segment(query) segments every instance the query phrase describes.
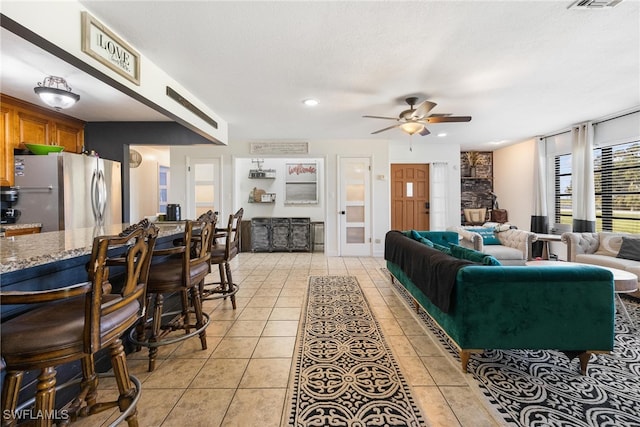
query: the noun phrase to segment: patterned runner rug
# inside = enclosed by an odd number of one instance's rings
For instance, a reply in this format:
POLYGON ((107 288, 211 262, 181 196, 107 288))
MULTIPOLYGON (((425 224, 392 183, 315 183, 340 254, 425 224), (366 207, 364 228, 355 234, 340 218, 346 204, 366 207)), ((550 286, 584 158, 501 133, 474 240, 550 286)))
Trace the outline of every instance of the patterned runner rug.
POLYGON ((423 426, 425 422, 386 342, 355 277, 343 276, 312 276, 309 281, 309 288, 298 338, 296 367, 290 387, 291 408, 288 425, 297 427, 308 426, 345 426, 358 427, 381 426, 423 426))
MULTIPOLYGON (((640 304, 635 300, 623 297, 625 305, 636 328, 632 327, 616 306, 614 350, 608 354, 592 355, 585 376, 580 375, 577 358, 570 362, 564 354, 551 350, 486 350, 483 354, 472 354, 468 369, 489 406, 504 419, 505 425, 535 427, 561 426, 566 427, 640 427, 640 304)), ((458 360, 458 352, 454 345, 429 316, 421 308, 419 316, 450 353, 458 360)), ((394 282, 394 286, 412 308, 413 300, 403 286, 394 282)))

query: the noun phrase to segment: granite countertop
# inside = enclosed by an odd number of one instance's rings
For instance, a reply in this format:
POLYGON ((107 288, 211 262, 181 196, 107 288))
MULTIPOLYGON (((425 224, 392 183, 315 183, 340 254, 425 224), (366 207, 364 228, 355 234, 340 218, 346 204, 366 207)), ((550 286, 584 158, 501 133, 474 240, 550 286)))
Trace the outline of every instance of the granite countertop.
MULTIPOLYGON (((0 240, 0 274, 28 268, 53 262, 90 254, 92 249, 93 237, 100 235, 116 235, 130 225, 125 223, 110 225, 99 228, 85 228, 8 237, 0 240)), ((154 224, 159 227, 159 238, 184 232, 184 222, 159 222, 154 224)), ((25 226, 34 224, 20 224, 25 226)))

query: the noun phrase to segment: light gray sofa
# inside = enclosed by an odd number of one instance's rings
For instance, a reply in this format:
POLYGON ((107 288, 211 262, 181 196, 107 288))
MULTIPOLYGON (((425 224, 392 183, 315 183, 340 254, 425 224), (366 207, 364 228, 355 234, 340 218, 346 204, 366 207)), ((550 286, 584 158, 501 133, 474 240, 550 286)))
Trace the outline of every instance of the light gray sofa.
MULTIPOLYGON (((567 261, 603 266, 624 270, 633 273, 640 278, 640 261, 622 258, 618 258, 617 255, 621 248, 623 236, 629 238, 640 239, 640 234, 605 232, 584 233, 568 232, 562 234, 561 239, 567 246, 567 261)), ((630 294, 640 299, 640 290, 630 294)))
POLYGON ((455 226, 448 229, 457 232, 461 238, 460 245, 470 248, 483 253, 491 255, 497 259, 503 265, 525 265, 526 261, 531 260, 531 246, 535 239, 535 233, 517 229, 507 229, 503 231, 496 232, 495 235, 501 243, 498 245, 492 245, 484 244, 484 239, 480 234, 470 229, 479 227, 471 227, 455 226))

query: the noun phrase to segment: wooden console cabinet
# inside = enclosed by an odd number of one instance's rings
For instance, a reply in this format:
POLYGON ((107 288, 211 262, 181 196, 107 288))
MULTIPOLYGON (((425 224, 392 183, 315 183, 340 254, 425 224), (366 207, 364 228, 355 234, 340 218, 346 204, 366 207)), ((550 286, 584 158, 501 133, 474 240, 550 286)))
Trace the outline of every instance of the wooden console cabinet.
POLYGON ((31 143, 49 145, 58 145, 63 146, 65 152, 80 153, 84 144, 84 130, 85 122, 43 107, 14 98, 0 93, 0 129, 2 130, 0 156, 0 179, 5 179, 10 185, 14 185, 14 162, 13 149, 25 149, 24 143, 31 143))
POLYGON ((311 251, 310 227, 311 223, 310 218, 291 218, 269 217, 260 217, 251 219, 251 248, 253 252, 304 251, 311 251))

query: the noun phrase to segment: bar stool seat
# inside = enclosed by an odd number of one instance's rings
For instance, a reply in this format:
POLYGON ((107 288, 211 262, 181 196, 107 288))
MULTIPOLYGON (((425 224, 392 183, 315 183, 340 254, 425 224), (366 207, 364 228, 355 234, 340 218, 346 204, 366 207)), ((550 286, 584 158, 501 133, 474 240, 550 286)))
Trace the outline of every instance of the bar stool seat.
POLYGON ((199 335, 202 350, 207 348, 206 329, 209 324, 209 317, 202 309, 200 287, 209 271, 210 248, 213 235, 213 225, 208 221, 194 221, 186 220, 183 238, 175 240, 178 245, 171 248, 155 250, 152 257, 163 257, 151 266, 148 279, 145 315, 134 330, 130 331, 130 339, 136 345, 138 350, 142 347, 149 347, 148 372, 155 370, 158 347, 175 343, 199 335), (181 311, 164 312, 164 294, 178 294, 181 301, 181 311), (185 335, 169 335, 175 330, 185 330, 185 335), (195 314, 195 324, 191 320, 191 314, 195 314), (168 321, 162 320, 170 317, 168 321))
MULTIPOLYGON (((77 316, 85 309, 85 297, 76 297, 52 303, 33 311, 28 312, 3 324, 2 352, 6 362, 15 369, 32 369, 51 364, 53 359, 47 359, 38 363, 43 352, 54 352, 59 354, 55 357, 60 360, 57 364, 65 363, 68 356, 73 358, 78 353, 83 351, 85 326, 84 317, 77 316)), ((102 317, 100 324, 100 335, 106 339, 121 332, 123 324, 125 329, 135 324, 141 305, 136 301, 119 310, 102 317)), ((118 300, 120 296, 110 295, 103 299, 105 304, 118 300)))
POLYGON ((230 297, 233 309, 236 309, 236 294, 240 287, 233 281, 230 261, 239 253, 240 248, 241 223, 243 215, 243 208, 240 208, 236 213, 229 216, 227 227, 223 229, 217 227, 215 238, 225 239, 222 243, 213 242, 211 248, 211 254, 210 265, 218 264, 220 280, 215 282, 204 283, 201 289, 202 299, 207 300, 230 297))

